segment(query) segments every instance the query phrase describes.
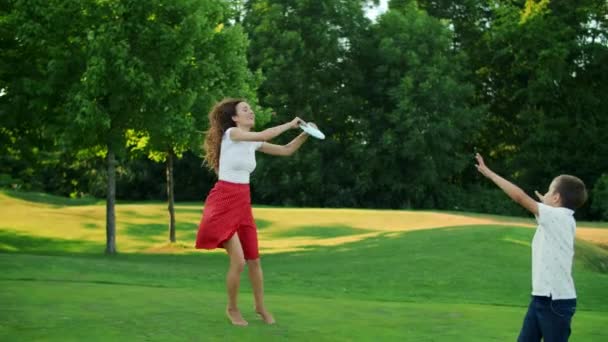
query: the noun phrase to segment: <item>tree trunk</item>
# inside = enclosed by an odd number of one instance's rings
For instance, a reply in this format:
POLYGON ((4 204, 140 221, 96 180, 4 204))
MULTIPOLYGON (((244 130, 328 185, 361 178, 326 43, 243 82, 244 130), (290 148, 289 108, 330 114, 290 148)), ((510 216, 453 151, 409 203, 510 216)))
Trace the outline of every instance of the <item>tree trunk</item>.
POLYGON ((116 178, 115 171, 116 163, 115 156, 112 144, 108 144, 107 165, 108 176, 107 187, 106 212, 106 248, 105 253, 111 255, 116 254, 115 231, 115 206, 116 184, 116 178))
POLYGON ((176 242, 175 231, 175 221, 174 198, 174 193, 173 170, 173 164, 174 154, 172 149, 169 149, 166 162, 166 186, 168 201, 168 208, 170 220, 169 223, 169 238, 172 243, 176 242))

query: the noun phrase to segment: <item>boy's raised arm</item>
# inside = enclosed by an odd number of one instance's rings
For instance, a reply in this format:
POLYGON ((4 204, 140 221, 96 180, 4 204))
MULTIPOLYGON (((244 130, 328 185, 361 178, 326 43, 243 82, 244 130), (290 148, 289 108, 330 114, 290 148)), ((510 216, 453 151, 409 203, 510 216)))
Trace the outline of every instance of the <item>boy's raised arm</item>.
MULTIPOLYGON (((485 164, 482 156, 477 152, 476 157, 477 163, 476 168, 480 173, 492 181, 506 193, 509 197, 529 211, 535 215, 538 215, 538 203, 529 196, 519 187, 503 178, 488 168, 485 164)), ((541 197, 543 196, 536 192, 537 196, 541 197)))

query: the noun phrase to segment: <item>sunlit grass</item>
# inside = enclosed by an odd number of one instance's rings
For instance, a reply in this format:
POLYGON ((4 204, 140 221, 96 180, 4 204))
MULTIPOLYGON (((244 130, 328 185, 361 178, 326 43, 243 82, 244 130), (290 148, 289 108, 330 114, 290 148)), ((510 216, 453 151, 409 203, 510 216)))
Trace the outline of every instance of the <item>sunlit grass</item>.
MULTIPOLYGON (((260 248, 267 253, 306 250, 313 246, 332 246, 358 241, 383 234, 442 227, 482 225, 517 225, 533 227, 533 222, 520 219, 485 215, 415 211, 372 210, 358 209, 271 208, 254 208, 254 215, 259 228, 260 248)), ((105 203, 97 201, 81 201, 40 194, 0 193, 0 214, 3 218, 0 229, 17 234, 34 235, 52 239, 62 239, 86 241, 90 247, 99 248, 106 240, 105 203)), ((122 252, 169 251, 168 213, 165 204, 155 203, 117 204, 116 209, 117 249, 122 252)), ((177 203, 176 208, 177 225, 175 234, 180 245, 175 245, 175 252, 194 252, 193 246, 202 211, 202 205, 184 204, 177 203)), ((577 232, 578 237, 595 243, 608 245, 608 230, 580 227, 577 232)), ((4 243, 4 249, 11 248, 4 243)))

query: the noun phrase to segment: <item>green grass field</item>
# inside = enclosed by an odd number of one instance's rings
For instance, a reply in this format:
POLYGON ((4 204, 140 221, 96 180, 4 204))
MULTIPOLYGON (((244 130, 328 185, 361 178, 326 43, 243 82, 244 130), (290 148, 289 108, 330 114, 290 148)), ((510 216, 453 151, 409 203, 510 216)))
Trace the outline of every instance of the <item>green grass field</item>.
MULTIPOLYGON (((117 207, 119 256, 103 256, 105 237, 104 204, 94 200, 74 201, 43 195, 0 192, 0 287, 0 341, 221 341, 225 340, 368 341, 512 341, 516 339, 529 300, 530 284, 530 243, 534 231, 515 219, 440 212, 256 208, 254 212, 259 225, 268 306, 279 322, 273 326, 265 325, 253 315, 253 302, 248 281, 244 272, 240 300, 242 313, 251 324, 245 328, 231 327, 223 313, 225 305, 224 279, 228 259, 220 252, 196 252, 192 246, 201 209, 196 203, 177 204, 178 245, 167 245, 165 204, 159 203, 123 203, 117 207)), ((608 341, 608 250, 587 241, 577 240, 574 273, 578 296, 577 312, 574 317, 572 341, 608 341)))

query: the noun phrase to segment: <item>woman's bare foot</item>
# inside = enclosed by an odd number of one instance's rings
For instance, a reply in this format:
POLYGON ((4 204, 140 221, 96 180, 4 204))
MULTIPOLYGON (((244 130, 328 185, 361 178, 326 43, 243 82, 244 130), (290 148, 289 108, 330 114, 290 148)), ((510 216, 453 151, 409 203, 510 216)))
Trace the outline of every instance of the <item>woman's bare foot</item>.
POLYGON ((274 324, 275 322, 275 320, 271 313, 270 313, 264 308, 259 308, 261 309, 256 308, 256 312, 260 317, 266 324, 274 324))
POLYGON ((233 325, 240 326, 247 326, 248 322, 243 318, 239 310, 235 308, 235 309, 226 308, 226 314, 229 319, 233 325))

